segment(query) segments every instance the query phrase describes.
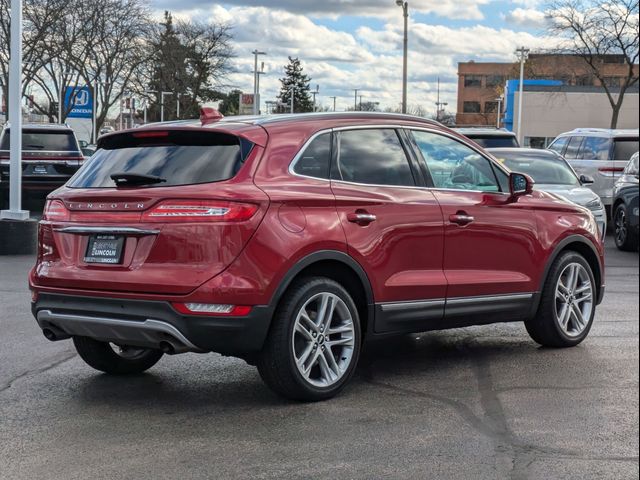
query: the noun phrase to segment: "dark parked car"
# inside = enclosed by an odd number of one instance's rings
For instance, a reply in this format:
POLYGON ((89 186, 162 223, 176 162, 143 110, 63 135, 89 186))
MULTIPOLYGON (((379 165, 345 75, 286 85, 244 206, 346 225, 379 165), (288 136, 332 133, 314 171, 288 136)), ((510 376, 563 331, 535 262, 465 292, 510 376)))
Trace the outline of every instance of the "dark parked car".
POLYGON ((616 183, 614 190, 614 202, 613 207, 614 215, 615 237, 616 244, 619 249, 626 251, 634 251, 639 249, 639 189, 639 154, 635 153, 629 162, 621 177, 616 183))
POLYGON ((529 176, 509 172, 474 143, 435 122, 400 115, 354 113, 228 118, 207 108, 198 122, 151 125, 101 137, 98 151, 66 185, 50 195, 40 227, 38 258, 30 274, 33 315, 49 340, 72 339, 79 354, 91 367, 113 374, 139 373, 153 366, 164 353, 215 352, 239 357, 256 366, 268 386, 285 397, 306 400, 326 399, 340 392, 354 372, 363 340, 390 335, 509 321, 523 321, 535 342, 552 347, 571 347, 585 340, 604 292, 603 248, 596 220, 586 209, 545 192, 535 191, 529 176))
MULTIPOLYGON (((73 130, 66 125, 48 124, 24 124, 22 132, 22 186, 25 191, 42 195, 47 194, 66 183, 79 168, 83 162, 84 158, 73 130)), ((9 173, 10 125, 6 123, 0 134, 0 204, 6 204, 8 196, 9 182, 9 173)))
POLYGON ((461 127, 463 128, 456 128, 455 131, 472 140, 483 148, 516 148, 520 147, 517 137, 515 133, 505 129, 472 127, 467 128, 461 127))

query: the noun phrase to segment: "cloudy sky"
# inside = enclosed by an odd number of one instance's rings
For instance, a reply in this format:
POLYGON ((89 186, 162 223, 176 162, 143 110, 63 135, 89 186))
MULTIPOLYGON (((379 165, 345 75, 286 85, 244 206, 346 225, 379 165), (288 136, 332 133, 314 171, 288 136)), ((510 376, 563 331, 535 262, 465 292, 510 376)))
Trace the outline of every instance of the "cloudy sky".
MULTIPOLYGON (((262 78, 262 100, 272 100, 277 94, 287 56, 297 56, 302 60, 306 73, 312 77, 312 85, 320 87, 319 104, 332 105, 331 96, 338 96, 337 109, 341 110, 353 105, 355 88, 362 90, 363 101, 380 102, 381 106, 397 106, 401 99, 402 47, 402 11, 393 0, 228 0, 218 3, 207 0, 151 0, 159 15, 167 8, 177 16, 230 22, 233 27, 235 55, 234 72, 229 79, 229 86, 253 92, 253 57, 250 52, 256 48, 269 53, 264 57, 266 74, 262 78)), ((534 49, 544 47, 550 43, 544 36, 543 0, 410 0, 409 104, 435 110, 438 76, 441 82, 441 98, 455 111, 457 83, 457 61, 514 61, 513 51, 521 44, 534 49)))

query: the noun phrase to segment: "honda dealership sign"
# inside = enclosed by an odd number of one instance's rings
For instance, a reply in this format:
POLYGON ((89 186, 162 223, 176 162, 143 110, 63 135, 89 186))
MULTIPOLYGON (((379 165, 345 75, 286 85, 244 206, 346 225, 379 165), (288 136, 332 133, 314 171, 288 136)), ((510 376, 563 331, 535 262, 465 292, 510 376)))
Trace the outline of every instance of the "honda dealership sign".
POLYGON ((84 118, 91 119, 93 114, 93 100, 90 87, 85 86, 83 87, 67 87, 65 93, 64 105, 65 111, 69 112, 66 118, 84 118))

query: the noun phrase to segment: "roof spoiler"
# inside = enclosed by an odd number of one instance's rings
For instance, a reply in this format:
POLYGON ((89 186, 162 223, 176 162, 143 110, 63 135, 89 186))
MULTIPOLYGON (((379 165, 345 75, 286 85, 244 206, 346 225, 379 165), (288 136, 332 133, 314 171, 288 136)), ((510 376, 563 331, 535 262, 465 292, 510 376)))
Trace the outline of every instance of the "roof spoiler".
POLYGON ((203 126, 218 122, 225 117, 217 110, 211 107, 202 107, 200 113, 200 119, 202 126, 203 126))

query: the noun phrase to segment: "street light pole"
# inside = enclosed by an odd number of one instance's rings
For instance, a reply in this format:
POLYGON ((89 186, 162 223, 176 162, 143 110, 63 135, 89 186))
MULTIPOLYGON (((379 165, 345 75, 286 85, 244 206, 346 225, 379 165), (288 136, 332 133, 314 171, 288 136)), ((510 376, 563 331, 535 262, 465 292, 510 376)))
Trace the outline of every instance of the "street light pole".
POLYGON ((355 93, 354 102, 354 111, 357 111, 358 109, 358 92, 361 90, 359 89, 354 89, 355 93))
POLYGON ((523 137, 522 118, 523 101, 524 83, 524 66, 529 54, 530 50, 523 46, 516 50, 516 54, 520 62, 520 70, 519 93, 518 117, 517 130, 517 137, 521 145, 523 145, 524 141, 523 137))
POLYGON ((499 129, 501 125, 501 121, 502 107, 503 97, 501 96, 496 99, 497 103, 497 120, 496 125, 498 129, 499 129))
POLYGON ((291 94, 291 98, 290 105, 291 109, 290 113, 293 114, 295 113, 294 106, 294 100, 296 87, 293 84, 290 89, 291 94))
POLYGON ((396 0, 396 4, 403 8, 404 26, 403 53, 403 83, 402 106, 402 113, 407 114, 407 99, 408 77, 408 29, 409 7, 408 1, 402 0, 396 0))
POLYGON ((168 92, 164 91, 162 92, 161 93, 161 117, 160 121, 163 122, 164 122, 164 99, 165 95, 170 95, 174 92, 168 92))
POLYGON ((8 91, 9 95, 8 108, 10 124, 10 195, 9 210, 0 212, 0 218, 14 220, 28 220, 29 212, 22 209, 21 185, 22 175, 21 161, 22 147, 22 114, 21 101, 22 79, 22 0, 11 0, 10 65, 8 91))
POLYGON ((333 99, 333 111, 336 112, 336 105, 337 97, 335 96, 333 96, 329 98, 333 99))
POLYGON ((256 49, 252 52, 254 56, 254 95, 253 112, 255 116, 259 114, 259 84, 258 61, 258 56, 262 55, 266 55, 266 52, 263 52, 256 49))
POLYGON ((317 109, 316 106, 316 97, 319 93, 319 85, 316 85, 316 90, 311 92, 311 93, 313 96, 313 112, 315 113, 317 109))

